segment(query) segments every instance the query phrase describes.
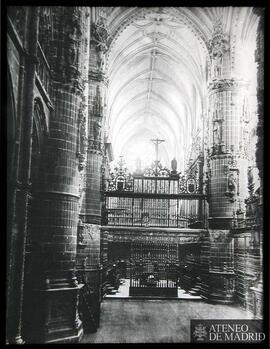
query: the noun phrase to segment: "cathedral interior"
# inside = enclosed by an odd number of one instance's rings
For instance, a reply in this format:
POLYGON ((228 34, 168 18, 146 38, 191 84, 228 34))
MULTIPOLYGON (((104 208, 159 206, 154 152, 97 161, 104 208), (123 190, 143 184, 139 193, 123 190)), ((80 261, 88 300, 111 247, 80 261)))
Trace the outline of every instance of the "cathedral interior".
MULTIPOLYGON (((154 314, 153 321, 168 319, 170 311, 183 313, 187 323, 191 317, 209 316, 211 307, 214 316, 230 316, 234 310, 251 319, 263 319, 263 178, 264 10, 258 7, 102 7, 9 6, 7 10, 7 97, 6 109, 7 129, 7 226, 6 343, 51 343, 88 342, 101 331, 121 323, 116 319, 121 309, 126 309, 127 317, 145 309, 154 314)), ((132 327, 123 326, 112 331, 117 340, 126 333, 133 339, 132 327)), ((138 326, 147 326, 140 316, 137 321, 138 326)))

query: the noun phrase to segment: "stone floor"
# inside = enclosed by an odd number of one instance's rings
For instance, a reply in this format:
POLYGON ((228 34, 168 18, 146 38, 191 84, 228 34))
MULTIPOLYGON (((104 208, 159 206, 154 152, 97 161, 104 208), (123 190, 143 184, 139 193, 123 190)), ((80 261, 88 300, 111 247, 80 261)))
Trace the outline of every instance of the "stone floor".
POLYGON ((133 300, 129 299, 106 299, 102 302, 100 327, 96 333, 83 335, 82 343, 166 343, 190 343, 190 319, 251 319, 252 316, 236 306, 228 305, 213 305, 202 301, 184 300, 133 300))
MULTIPOLYGON (((120 285, 118 290, 115 294, 107 295, 106 294, 106 299, 108 298, 112 298, 116 299, 121 298, 130 298, 129 294, 129 290, 130 280, 128 279, 121 279, 121 285, 120 285)), ((179 287, 178 288, 178 294, 177 298, 180 299, 201 299, 201 297, 200 296, 192 295, 185 291, 179 287)))

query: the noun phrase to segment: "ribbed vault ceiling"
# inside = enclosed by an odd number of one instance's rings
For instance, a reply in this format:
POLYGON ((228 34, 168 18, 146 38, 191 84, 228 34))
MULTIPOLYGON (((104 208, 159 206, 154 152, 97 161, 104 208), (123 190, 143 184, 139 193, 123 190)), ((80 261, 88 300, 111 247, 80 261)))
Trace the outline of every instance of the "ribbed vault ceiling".
MULTIPOLYGON (((136 160, 140 156, 143 165, 148 164, 154 160, 154 147, 150 140, 154 138, 160 138, 166 141, 160 145, 160 160, 164 165, 169 166, 171 159, 176 156, 179 169, 183 168, 185 151, 189 148, 192 136, 200 126, 206 94, 207 54, 204 41, 211 32, 212 19, 220 14, 217 9, 192 10, 189 21, 194 23, 194 29, 190 26, 186 16, 165 8, 153 8, 143 12, 143 16, 136 16, 136 9, 132 8, 124 11, 126 18, 132 18, 114 38, 110 48, 108 58, 107 73, 109 78, 108 97, 108 115, 107 124, 109 138, 113 145, 114 154, 116 159, 122 154, 125 158, 129 167, 134 168, 136 160)), ((114 21, 110 24, 113 32, 116 21, 126 22, 121 12, 114 16, 114 21)), ((226 18, 229 26, 232 19, 232 14, 229 9, 226 18)))

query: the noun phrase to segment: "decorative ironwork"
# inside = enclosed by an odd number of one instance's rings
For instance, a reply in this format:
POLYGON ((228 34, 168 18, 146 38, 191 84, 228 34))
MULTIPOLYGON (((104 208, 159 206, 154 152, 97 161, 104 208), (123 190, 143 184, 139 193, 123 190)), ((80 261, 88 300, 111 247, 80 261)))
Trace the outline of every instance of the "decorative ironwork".
POLYGON ((168 296, 177 297, 177 269, 178 263, 177 248, 176 244, 165 243, 153 237, 149 236, 146 242, 142 243, 140 242, 133 242, 131 245, 131 255, 130 260, 131 264, 130 275, 130 290, 129 288, 130 295, 145 295, 168 296))
POLYGON ((170 173, 170 170, 162 167, 161 163, 156 164, 155 161, 152 165, 144 170, 143 176, 148 177, 169 177, 170 173))
POLYGON ((199 179, 198 170, 194 169, 185 174, 178 173, 174 170, 170 171, 167 167, 162 167, 161 163, 156 166, 155 162, 149 167, 144 170, 142 174, 131 174, 125 166, 124 168, 124 161, 122 157, 113 171, 110 172, 109 177, 106 182, 106 192, 115 192, 124 191, 137 193, 158 194, 202 194, 201 189, 199 186, 199 179))
POLYGON ((199 228, 204 226, 203 219, 205 207, 202 191, 202 186, 199 185, 199 172, 197 165, 190 168, 188 173, 183 175, 176 172, 176 164, 173 163, 172 171, 162 167, 160 163, 157 171, 156 162, 141 174, 136 174, 131 175, 124 163, 122 156, 119 163, 110 174, 106 184, 104 193, 105 199, 104 220, 108 225, 123 226, 154 227, 172 227, 185 228, 190 227, 199 228))
POLYGON ((106 190, 109 191, 133 191, 133 184, 132 177, 130 173, 128 173, 128 169, 124 166, 124 162, 123 157, 120 157, 120 160, 118 164, 119 165, 114 168, 114 172, 110 172, 109 176, 109 180, 107 181, 107 185, 106 190))
POLYGON ((205 207, 204 202, 204 196, 202 192, 202 186, 199 185, 199 172, 196 166, 190 168, 188 174, 175 173, 175 163, 172 171, 161 166, 161 163, 158 171, 155 163, 141 174, 130 174, 125 166, 122 156, 120 162, 110 174, 106 184, 104 193, 105 199, 104 221, 109 225, 122 226, 139 226, 174 227, 183 228, 192 227, 196 228, 204 226, 203 219, 205 207))

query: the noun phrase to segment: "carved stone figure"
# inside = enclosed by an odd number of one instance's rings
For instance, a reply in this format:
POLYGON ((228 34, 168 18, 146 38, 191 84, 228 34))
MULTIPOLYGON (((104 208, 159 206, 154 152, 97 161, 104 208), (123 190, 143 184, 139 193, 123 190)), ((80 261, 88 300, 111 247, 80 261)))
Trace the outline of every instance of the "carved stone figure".
POLYGON ((67 49, 67 53, 66 58, 68 64, 74 66, 76 62, 76 51, 75 42, 73 41, 69 41, 67 49))
POLYGON ((234 194, 236 191, 236 181, 234 177, 233 173, 230 173, 228 177, 228 188, 229 192, 234 194))
POLYGON ((95 141, 99 141, 100 140, 101 130, 101 125, 100 121, 95 121, 93 127, 93 133, 94 139, 95 141))
POLYGON ((214 144, 220 144, 221 140, 221 123, 219 122, 215 122, 214 125, 214 129, 213 133, 214 137, 214 144))
POLYGON ((103 72, 105 67, 106 55, 106 53, 108 49, 107 41, 109 36, 108 31, 102 19, 100 19, 93 25, 92 30, 92 39, 96 44, 96 49, 98 56, 98 68, 99 72, 103 72))
POLYGON ((253 168, 254 167, 250 166, 248 168, 248 183, 249 185, 253 184, 254 177, 253 176, 253 168))
POLYGON ((209 42, 209 51, 212 62, 212 78, 215 78, 223 76, 222 75, 223 58, 224 54, 228 51, 229 47, 229 42, 228 37, 223 31, 222 27, 222 23, 220 19, 219 18, 215 24, 214 23, 213 34, 211 39, 209 42))
POLYGON ((175 173, 177 172, 177 161, 174 157, 173 160, 172 159, 171 164, 172 172, 175 173))
POLYGON ((234 172, 229 172, 227 179, 227 190, 225 194, 229 199, 230 202, 234 202, 236 201, 236 197, 238 189, 238 188, 237 180, 238 182, 237 175, 234 170, 234 172))

